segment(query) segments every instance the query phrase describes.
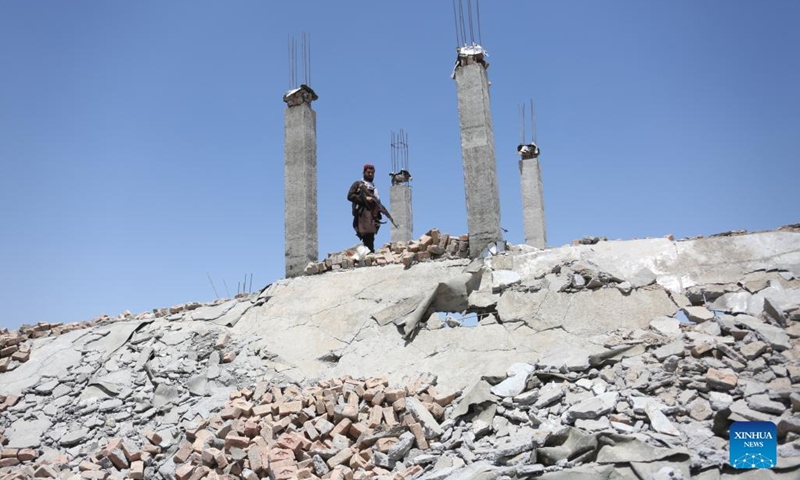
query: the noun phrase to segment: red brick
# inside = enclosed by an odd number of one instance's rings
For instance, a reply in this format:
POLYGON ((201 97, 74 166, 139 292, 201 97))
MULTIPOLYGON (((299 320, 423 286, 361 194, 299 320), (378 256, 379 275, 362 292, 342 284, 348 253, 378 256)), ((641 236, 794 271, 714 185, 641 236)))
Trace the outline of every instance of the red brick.
POLYGON ((8 449, 0 450, 0 458, 17 458, 19 453, 19 449, 12 448, 8 449))
POLYGON ((397 425, 399 423, 396 417, 395 413, 394 408, 390 406, 391 407, 385 407, 381 410, 383 410, 383 414, 385 421, 385 423, 389 426, 397 425))
POLYGON ((378 439, 375 445, 379 452, 386 453, 400 440, 396 437, 386 437, 384 438, 378 439))
POLYGON ((423 470, 421 466, 417 465, 408 468, 401 473, 402 478, 406 479, 410 478, 419 473, 423 470))
POLYGON ((78 464, 79 471, 88 471, 97 470, 101 469, 101 466, 89 461, 85 460, 81 461, 79 465, 78 464))
POLYGON ((133 461, 128 475, 131 479, 136 480, 144 480, 144 463, 141 461, 133 461))
POLYGON ((185 464, 178 467, 175 471, 175 476, 176 480, 188 480, 191 476, 195 469, 194 465, 189 464, 185 464))
POLYGON ((388 389, 384 390, 385 395, 387 403, 393 403, 402 398, 406 398, 406 393, 405 389, 392 388, 394 389, 388 389))
POLYGON ((295 456, 293 451, 291 450, 279 448, 272 448, 269 452, 268 456, 270 463, 275 462, 279 462, 287 460, 294 460, 295 456))
POLYGON ((409 430, 414 434, 416 442, 418 448, 422 450, 426 450, 430 447, 427 442, 421 426, 419 423, 414 423, 409 426, 409 430))
POLYGON ((295 433, 283 433, 277 440, 278 446, 283 448, 297 452, 302 444, 302 437, 295 433))
POLYGON ((228 434, 225 438, 225 448, 228 449, 232 447, 236 447, 242 449, 246 448, 249 444, 249 440, 247 437, 243 437, 232 434, 228 434))
POLYGON ((38 455, 36 450, 30 449, 22 449, 18 451, 17 458, 22 462, 34 460, 38 455))
POLYGON ((331 438, 332 437, 338 434, 343 434, 348 431, 352 424, 351 420, 347 418, 343 418, 333 429, 330 433, 331 438))
POLYGON ((162 442, 162 438, 157 432, 151 431, 147 431, 144 435, 145 437, 151 444, 158 445, 162 442))
POLYGON ((0 467, 10 467, 15 466, 20 464, 20 461, 15 457, 7 457, 9 458, 4 458, 0 459, 0 467))
POLYGON ((301 401, 290 401, 292 402, 287 402, 279 404, 279 415, 283 416, 298 413, 302 410, 303 406, 301 401))

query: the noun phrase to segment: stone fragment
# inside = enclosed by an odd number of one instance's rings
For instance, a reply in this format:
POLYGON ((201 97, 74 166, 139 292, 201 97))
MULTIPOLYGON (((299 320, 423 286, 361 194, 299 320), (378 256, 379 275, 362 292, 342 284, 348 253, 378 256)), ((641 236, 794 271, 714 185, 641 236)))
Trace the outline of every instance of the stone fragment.
POLYGON ((775 415, 779 415, 786 411, 786 407, 782 403, 771 400, 768 394, 760 394, 751 396, 746 399, 748 407, 754 410, 761 412, 775 415))
POLYGON ((121 448, 116 448, 107 452, 106 456, 111 462, 114 466, 121 470, 129 467, 129 462, 121 448))
POLYGON ((518 273, 511 270, 494 270, 492 273, 492 292, 495 293, 502 291, 511 286, 521 282, 521 277, 518 273))
POLYGON ((439 314, 435 312, 430 315, 430 316, 425 324, 429 330, 436 330, 443 329, 444 325, 439 314))
POLYGON ((714 313, 706 308, 697 306, 689 306, 681 309, 690 321, 696 323, 702 323, 710 321, 714 318, 714 313))
POLYGON ((774 379, 767 384, 767 391, 770 399, 775 400, 779 400, 788 399, 794 389, 789 378, 785 377, 780 377, 774 379))
POLYGON ((639 288, 647 286, 652 284, 656 282, 657 277, 650 269, 646 268, 642 268, 630 278, 627 279, 633 288, 639 288))
POLYGON ((85 428, 79 428, 79 429, 71 431, 66 434, 59 440, 59 444, 63 447, 69 448, 83 443, 88 439, 89 431, 85 428))
MULTIPOLYGON (((328 467, 333 468, 347 461, 352 457, 354 453, 353 449, 349 448, 345 448, 339 452, 335 455, 328 459, 327 463, 328 467)), ((412 440, 413 438, 413 434, 408 434, 411 435, 412 440)))
POLYGON ((790 378, 790 382, 794 384, 800 383, 800 365, 796 364, 792 364, 787 366, 787 374, 790 378))
POLYGON ((566 423, 571 424, 577 419, 595 419, 612 412, 617 402, 618 392, 609 392, 580 402, 567 409, 561 417, 566 423))
POLYGON ((736 315, 735 322, 746 327, 751 330, 756 332, 768 342, 772 348, 778 351, 782 351, 791 348, 790 339, 783 328, 767 324, 757 318, 747 315, 736 315))
POLYGON ((771 415, 756 411, 748 407, 745 400, 738 400, 733 402, 730 406, 731 415, 730 419, 736 421, 773 421, 774 417, 771 415))
POLYGON ((688 404, 689 412, 690 417, 698 421, 703 421, 708 419, 712 417, 713 412, 711 403, 706 400, 702 398, 697 398, 688 404))
POLYGON ((406 397, 406 408, 417 421, 426 430, 426 437, 435 438, 441 436, 444 432, 441 426, 423 404, 416 397, 406 397))
POLYGON ((800 416, 796 416, 784 417, 779 420, 777 424, 777 432, 779 438, 783 438, 789 433, 800 433, 800 416))
POLYGON ((400 461, 412 447, 415 441, 415 437, 413 433, 407 432, 401 435, 396 443, 387 453, 389 460, 393 462, 400 461))
POLYGON ((679 340, 663 346, 657 349, 653 352, 654 356, 660 361, 663 362, 667 358, 671 356, 675 356, 682 357, 684 352, 685 346, 684 341, 679 340))
POLYGON ((502 397, 513 397, 518 395, 524 391, 526 387, 528 377, 534 370, 533 366, 526 364, 515 364, 525 367, 518 367, 510 376, 500 383, 491 388, 491 392, 496 395, 502 397))
POLYGON ((553 382, 549 382, 541 388, 534 406, 537 408, 543 408, 548 406, 564 397, 565 393, 564 387, 561 383, 553 382))
POLYGON ((748 360, 752 360, 758 357, 765 352, 768 347, 766 343, 759 341, 755 341, 750 343, 746 344, 740 348, 740 353, 748 360))
POLYGON ((622 282, 617 285, 617 289, 624 295, 626 295, 630 294, 633 289, 633 285, 629 282, 627 281, 623 281, 625 282, 622 282))
POLYGON ((650 328, 651 328, 660 334, 666 336, 667 338, 674 339, 679 337, 681 333, 680 325, 680 321, 674 318, 668 317, 659 317, 650 322, 650 328))
POLYGON ((723 369, 709 368, 705 376, 706 381, 709 386, 716 389, 725 390, 730 390, 737 386, 738 377, 734 371, 729 369, 723 369))
POLYGON ((650 420, 651 427, 657 432, 675 436, 680 436, 680 433, 674 425, 669 420, 654 402, 649 402, 645 408, 645 412, 650 420))

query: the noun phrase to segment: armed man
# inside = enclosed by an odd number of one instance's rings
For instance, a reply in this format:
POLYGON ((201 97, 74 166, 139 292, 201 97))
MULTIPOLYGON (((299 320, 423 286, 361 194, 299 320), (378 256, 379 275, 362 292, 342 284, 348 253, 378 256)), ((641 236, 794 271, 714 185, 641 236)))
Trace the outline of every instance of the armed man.
POLYGON ((395 224, 387 209, 382 205, 377 189, 373 183, 375 172, 375 165, 365 164, 363 168, 363 178, 353 183, 348 191, 347 198, 352 204, 353 226, 357 236, 370 251, 374 253, 374 240, 381 224, 382 215, 385 215, 395 224))

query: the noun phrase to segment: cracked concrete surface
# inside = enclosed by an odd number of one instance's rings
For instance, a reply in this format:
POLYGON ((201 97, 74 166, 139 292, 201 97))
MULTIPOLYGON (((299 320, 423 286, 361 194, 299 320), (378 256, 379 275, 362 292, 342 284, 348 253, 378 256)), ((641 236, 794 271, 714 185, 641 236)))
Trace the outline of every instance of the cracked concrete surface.
MULTIPOLYGON (((423 326, 410 341, 404 341, 401 329, 384 316, 405 316, 411 308, 402 303, 431 297, 439 284, 463 284, 468 261, 423 262, 407 270, 398 265, 316 275, 277 282, 264 292, 269 299, 264 305, 251 307, 231 330, 237 334, 260 337, 259 342, 293 368, 292 373, 307 378, 344 374, 371 376, 383 373, 394 379, 418 371, 437 372, 442 385, 460 389, 477 376, 502 372, 508 364, 535 360, 569 369, 585 365, 589 356, 603 353, 604 348, 588 339, 620 328, 645 329, 653 319, 673 315, 680 309, 673 298, 692 285, 736 282, 750 272, 800 263, 800 233, 778 231, 727 237, 716 237, 676 242, 664 239, 603 242, 593 245, 570 246, 529 253, 509 252, 486 259, 484 271, 506 269, 520 275, 522 284, 508 286, 499 293, 495 312, 501 323, 467 328, 428 330, 423 326), (620 280, 632 279, 645 268, 655 273, 657 283, 625 294, 614 288, 574 291, 530 290, 530 286, 547 274, 550 279, 559 267, 579 260, 593 265, 600 271, 620 280)), ((463 310, 468 307, 467 292, 450 289, 446 303, 463 310)), ((475 292, 493 293, 486 280, 475 292)))

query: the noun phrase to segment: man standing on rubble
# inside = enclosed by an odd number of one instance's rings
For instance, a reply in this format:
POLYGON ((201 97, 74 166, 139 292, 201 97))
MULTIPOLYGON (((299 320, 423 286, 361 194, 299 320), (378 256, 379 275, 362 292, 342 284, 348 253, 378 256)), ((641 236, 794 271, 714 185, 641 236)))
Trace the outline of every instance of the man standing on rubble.
POLYGON ((353 183, 348 191, 347 198, 352 204, 353 226, 357 236, 370 251, 374 254, 374 238, 380 227, 381 214, 379 206, 379 197, 377 189, 373 183, 375 171, 375 167, 370 164, 365 164, 363 168, 363 178, 353 183))

